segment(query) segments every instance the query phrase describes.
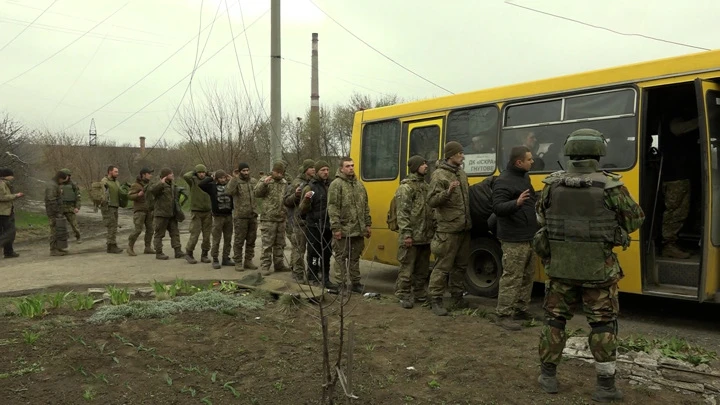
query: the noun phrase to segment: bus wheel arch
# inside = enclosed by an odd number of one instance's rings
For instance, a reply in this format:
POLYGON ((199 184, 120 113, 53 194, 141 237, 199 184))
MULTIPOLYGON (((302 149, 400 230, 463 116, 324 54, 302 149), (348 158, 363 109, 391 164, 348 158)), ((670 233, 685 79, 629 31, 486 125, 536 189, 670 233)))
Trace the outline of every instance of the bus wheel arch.
POLYGON ((465 282, 467 291, 471 294, 479 296, 492 298, 497 297, 499 288, 499 281, 502 274, 502 249, 499 241, 489 237, 480 237, 471 239, 467 270, 465 276, 465 282))

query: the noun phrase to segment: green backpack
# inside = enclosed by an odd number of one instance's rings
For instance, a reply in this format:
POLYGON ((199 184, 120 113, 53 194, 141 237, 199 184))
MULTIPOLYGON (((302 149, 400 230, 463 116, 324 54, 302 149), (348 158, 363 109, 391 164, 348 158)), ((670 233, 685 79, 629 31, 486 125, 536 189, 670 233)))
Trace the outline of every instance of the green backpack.
POLYGON ((389 210, 388 210, 386 222, 390 231, 397 232, 399 228, 397 221, 397 215, 396 211, 397 209, 396 196, 393 196, 392 201, 391 199, 389 210))
POLYGON ((128 204, 129 200, 129 192, 130 186, 131 185, 126 182, 122 184, 121 184, 119 188, 119 195, 118 197, 119 207, 124 208, 126 208, 128 204))

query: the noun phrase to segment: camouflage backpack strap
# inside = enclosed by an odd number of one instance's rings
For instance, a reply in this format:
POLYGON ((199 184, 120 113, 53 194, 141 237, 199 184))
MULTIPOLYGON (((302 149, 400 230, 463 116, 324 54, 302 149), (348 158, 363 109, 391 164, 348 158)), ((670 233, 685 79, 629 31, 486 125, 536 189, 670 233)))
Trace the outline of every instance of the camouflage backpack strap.
POLYGON ((618 187, 625 185, 624 184, 621 180, 622 176, 613 172, 603 171, 602 173, 607 179, 605 185, 605 190, 618 187))

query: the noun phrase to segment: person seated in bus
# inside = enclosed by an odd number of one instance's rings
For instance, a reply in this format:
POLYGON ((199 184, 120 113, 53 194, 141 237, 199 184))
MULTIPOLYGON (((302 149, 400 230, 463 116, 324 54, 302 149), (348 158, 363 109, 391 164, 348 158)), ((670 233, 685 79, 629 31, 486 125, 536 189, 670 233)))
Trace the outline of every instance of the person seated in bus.
POLYGON ((472 143, 467 147, 468 153, 466 154, 478 154, 495 153, 495 148, 489 136, 483 135, 472 137, 472 143))
POLYGON ((518 136, 518 145, 524 146, 528 148, 531 152, 535 160, 534 161, 529 171, 542 171, 545 167, 545 163, 543 159, 537 156, 538 144, 536 133, 533 131, 523 131, 518 136))

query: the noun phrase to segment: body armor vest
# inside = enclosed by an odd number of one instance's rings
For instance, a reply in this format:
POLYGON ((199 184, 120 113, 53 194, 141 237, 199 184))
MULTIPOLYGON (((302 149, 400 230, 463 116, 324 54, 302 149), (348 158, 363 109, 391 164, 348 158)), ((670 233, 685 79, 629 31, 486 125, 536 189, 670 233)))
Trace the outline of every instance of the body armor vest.
POLYGON ((556 177, 550 186, 550 203, 545 215, 552 261, 545 269, 549 277, 586 281, 603 281, 607 277, 605 263, 607 258, 606 249, 614 244, 615 232, 618 225, 615 213, 604 206, 604 191, 609 178, 602 173, 580 173, 566 172, 556 177))
POLYGON ((70 203, 74 204, 77 200, 77 196, 74 188, 72 184, 68 183, 61 186, 62 190, 62 194, 61 201, 64 203, 70 203))

